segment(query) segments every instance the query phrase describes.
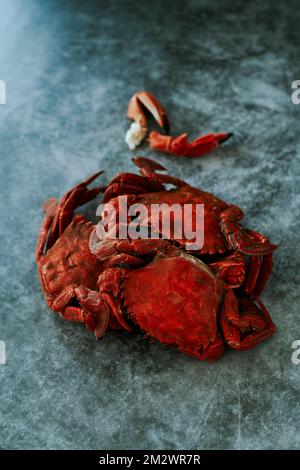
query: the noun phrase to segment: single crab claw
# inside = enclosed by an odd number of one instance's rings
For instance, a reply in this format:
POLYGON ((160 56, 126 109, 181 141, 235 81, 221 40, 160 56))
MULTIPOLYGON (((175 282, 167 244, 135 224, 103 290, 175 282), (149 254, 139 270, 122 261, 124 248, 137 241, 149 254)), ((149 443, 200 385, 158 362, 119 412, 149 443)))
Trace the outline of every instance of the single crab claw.
POLYGON ((192 158, 201 156, 211 151, 227 140, 232 136, 232 133, 221 133, 217 134, 211 133, 200 137, 189 143, 188 140, 188 134, 184 133, 176 137, 169 136, 160 134, 159 132, 153 131, 149 134, 149 143, 151 148, 157 150, 172 154, 172 155, 192 158))
POLYGON ((131 150, 135 149, 146 137, 148 131, 147 126, 147 117, 145 111, 150 112, 158 124, 167 134, 169 130, 169 124, 166 111, 154 96, 145 91, 141 91, 134 94, 130 100, 127 113, 128 118, 134 121, 126 133, 125 140, 131 150))

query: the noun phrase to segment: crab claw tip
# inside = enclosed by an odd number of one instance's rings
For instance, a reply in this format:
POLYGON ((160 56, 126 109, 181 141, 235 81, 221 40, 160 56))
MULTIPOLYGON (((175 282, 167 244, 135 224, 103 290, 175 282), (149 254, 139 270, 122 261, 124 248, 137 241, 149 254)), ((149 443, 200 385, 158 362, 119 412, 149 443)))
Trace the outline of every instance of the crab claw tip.
POLYGON ((233 132, 230 132, 226 134, 225 134, 223 138, 222 136, 219 140, 220 145, 221 144, 225 142, 234 135, 233 132))

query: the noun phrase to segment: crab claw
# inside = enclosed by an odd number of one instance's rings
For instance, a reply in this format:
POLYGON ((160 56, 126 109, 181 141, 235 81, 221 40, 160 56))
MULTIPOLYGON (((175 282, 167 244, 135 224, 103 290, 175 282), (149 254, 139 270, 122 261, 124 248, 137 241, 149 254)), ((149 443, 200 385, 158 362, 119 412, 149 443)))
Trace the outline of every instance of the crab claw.
POLYGON ((167 134, 169 130, 169 124, 166 111, 154 96, 145 91, 141 91, 134 94, 129 102, 127 114, 128 118, 134 121, 126 133, 125 140, 129 147, 132 150, 142 142, 146 136, 148 131, 147 126, 147 117, 145 111, 150 112, 158 124, 167 134))
POLYGON ((66 228, 71 222, 73 218, 75 209, 80 206, 88 202, 97 196, 101 192, 105 191, 106 187, 99 186, 89 189, 88 186, 99 176, 104 172, 100 171, 74 187, 63 196, 59 202, 54 198, 48 199, 44 204, 47 233, 43 235, 43 244, 47 244, 47 250, 53 245, 66 228), (47 239, 47 243, 46 242, 45 235, 47 239))
POLYGON ((215 134, 211 133, 200 137, 189 143, 188 140, 188 134, 184 133, 176 137, 163 135, 153 130, 149 135, 149 143, 151 148, 157 150, 172 154, 176 156, 190 157, 192 158, 201 156, 213 150, 232 136, 232 133, 223 133, 215 134))

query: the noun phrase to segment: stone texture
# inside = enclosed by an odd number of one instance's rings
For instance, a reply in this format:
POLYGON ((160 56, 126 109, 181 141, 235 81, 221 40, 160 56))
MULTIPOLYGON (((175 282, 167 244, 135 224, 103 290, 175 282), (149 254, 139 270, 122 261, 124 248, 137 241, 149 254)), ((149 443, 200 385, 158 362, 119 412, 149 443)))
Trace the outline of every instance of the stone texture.
MULTIPOLYGON (((95 449, 169 448, 240 449, 299 448, 299 407, 300 367, 291 364, 291 341, 300 338, 299 315, 299 247, 300 183, 299 106, 293 105, 290 98, 292 81, 299 78, 299 9, 296 2, 222 1, 168 1, 136 2, 74 1, 2 0, 0 8, 0 78, 7 84, 7 105, 0 105, 0 171, 1 193, 0 228, 1 340, 6 341, 7 365, 0 365, 0 448, 95 449), (127 100, 136 89, 147 89, 158 96, 169 111, 173 133, 189 131, 192 137, 207 131, 234 131, 235 138, 209 156, 192 162, 156 154, 157 159, 175 174, 244 208, 246 215, 245 222, 281 244, 275 255, 274 274, 263 297, 279 330, 271 340, 246 353, 229 352, 216 364, 201 363, 159 344, 151 345, 138 335, 111 333, 98 343, 82 326, 64 322, 48 309, 41 295, 34 258, 35 243, 42 215, 41 204, 46 197, 60 195, 77 182, 100 168, 107 170, 106 180, 118 170, 133 170, 130 152, 123 140, 128 124, 125 115, 127 100)), ((141 148, 140 155, 154 155, 146 148, 141 148)))

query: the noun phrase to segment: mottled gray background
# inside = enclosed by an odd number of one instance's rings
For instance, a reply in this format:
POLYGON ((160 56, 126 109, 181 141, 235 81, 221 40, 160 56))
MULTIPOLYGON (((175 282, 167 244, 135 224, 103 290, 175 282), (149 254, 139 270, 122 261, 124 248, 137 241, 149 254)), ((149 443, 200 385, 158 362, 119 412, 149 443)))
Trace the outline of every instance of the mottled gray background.
MULTIPOLYGON (((0 257, 1 313, 0 340, 6 341, 7 365, 0 365, 0 447, 17 449, 194 448, 212 449, 299 448, 300 393, 300 367, 291 364, 291 342, 300 337, 299 268, 299 182, 299 129, 300 107, 291 103, 291 82, 299 78, 299 8, 296 2, 192 1, 141 2, 2 0, 0 4, 0 78, 7 83, 7 105, 0 107, 0 173, 1 195, 0 257), (34 257, 36 238, 42 215, 41 204, 46 197, 60 195, 77 182, 100 168, 107 170, 106 180, 118 170, 132 170, 131 154, 123 140, 128 123, 125 115, 128 99, 136 89, 146 89, 156 94, 170 112, 173 133, 189 131, 192 137, 207 131, 233 131, 236 137, 210 156, 192 161, 184 161, 171 156, 155 155, 160 162, 192 183, 240 205, 246 212, 246 224, 270 236, 280 247, 275 255, 274 274, 263 297, 278 328, 276 336, 255 349, 245 353, 228 352, 218 363, 202 363, 158 344, 151 345, 138 335, 111 333, 98 343, 82 326, 64 322, 47 308, 40 291, 34 257)), ((140 155, 153 155, 147 148, 140 148, 140 155)))

